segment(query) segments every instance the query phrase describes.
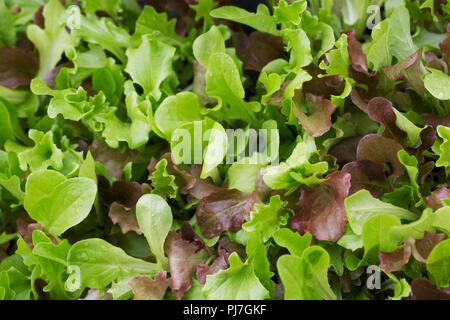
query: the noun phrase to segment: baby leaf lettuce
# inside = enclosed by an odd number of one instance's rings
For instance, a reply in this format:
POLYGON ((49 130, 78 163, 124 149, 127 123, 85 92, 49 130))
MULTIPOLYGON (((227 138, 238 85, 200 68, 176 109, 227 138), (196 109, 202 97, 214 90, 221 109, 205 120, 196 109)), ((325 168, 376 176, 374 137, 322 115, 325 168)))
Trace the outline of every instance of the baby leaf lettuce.
POLYGON ((38 171, 32 174, 27 182, 25 194, 24 205, 32 218, 42 224, 43 228, 53 235, 58 236, 68 229, 79 223, 87 217, 93 205, 96 195, 97 186, 91 179, 85 178, 75 178, 67 179, 61 174, 55 171, 46 170, 44 171, 38 171))
POLYGON ((448 299, 449 283, 450 188, 450 99, 448 95, 450 59, 449 5, 444 1, 383 1, 371 0, 253 1, 253 11, 241 1, 230 2, 213 0, 185 1, 90 0, 74 1, 45 0, 0 0, 0 299, 106 300, 243 299, 448 299), (381 275, 380 287, 371 289, 367 286, 371 271, 381 275))

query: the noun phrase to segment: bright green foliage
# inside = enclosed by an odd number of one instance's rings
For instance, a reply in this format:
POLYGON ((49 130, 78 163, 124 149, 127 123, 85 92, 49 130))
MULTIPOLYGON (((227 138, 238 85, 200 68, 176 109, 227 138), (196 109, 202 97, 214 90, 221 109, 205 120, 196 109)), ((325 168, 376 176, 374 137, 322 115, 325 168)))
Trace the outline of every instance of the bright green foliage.
POLYGON ((287 248, 292 255, 296 256, 301 257, 305 249, 311 245, 312 235, 308 233, 303 236, 301 236, 297 233, 287 228, 282 228, 275 232, 273 236, 276 243, 282 247, 287 248))
POLYGON ((438 287, 445 288, 449 287, 450 281, 450 270, 449 266, 450 264, 450 241, 447 239, 436 246, 432 251, 429 256, 427 260, 427 269, 430 274, 434 280, 438 287))
POLYGON ((135 49, 128 49, 127 52, 128 62, 126 70, 131 76, 134 82, 139 84, 144 90, 144 94, 149 94, 158 101, 161 96, 160 85, 171 74, 172 68, 171 62, 175 52, 175 48, 169 46, 144 36, 141 45, 135 49))
POLYGON ((276 35, 279 33, 276 27, 276 21, 275 17, 271 16, 268 8, 264 5, 260 4, 257 9, 257 13, 251 13, 243 9, 231 6, 225 6, 214 10, 210 13, 212 17, 225 19, 245 24, 259 31, 269 33, 276 35))
POLYGON ((176 34, 175 29, 176 20, 174 19, 168 20, 166 13, 158 13, 154 8, 150 6, 146 6, 140 15, 136 23, 136 33, 140 35, 146 35, 146 38, 150 40, 156 40, 161 41, 169 45, 174 46, 182 46, 185 40, 181 37, 176 34))
POLYGON ((72 289, 78 289, 80 285, 98 289, 103 289, 113 281, 123 278, 130 277, 140 274, 152 275, 157 269, 157 265, 145 261, 128 256, 122 249, 115 247, 102 239, 86 239, 78 242, 72 246, 68 254, 67 260, 68 268, 71 274, 67 281, 68 285, 72 289))
POLYGON ((369 191, 365 190, 362 190, 345 199, 345 205, 349 222, 353 231, 357 234, 362 234, 363 227, 368 219, 375 216, 388 214, 391 215, 396 216, 401 219, 414 220, 416 216, 411 212, 402 208, 384 202, 372 197, 369 191))
POLYGON ((442 100, 450 100, 450 94, 443 88, 448 88, 450 84, 450 76, 444 73, 439 70, 433 69, 430 68, 431 73, 425 75, 424 80, 424 84, 426 89, 436 98, 442 100))
POLYGON ((168 141, 172 137, 172 133, 179 127, 184 124, 191 122, 191 121, 202 120, 201 108, 199 103, 198 98, 195 94, 188 92, 183 92, 173 96, 169 97, 164 100, 156 111, 154 117, 156 125, 166 138, 168 141))
POLYGON ((407 151, 402 150, 398 152, 398 157, 400 161, 405 168, 408 174, 410 181, 412 185, 415 190, 417 197, 421 200, 415 205, 418 206, 423 202, 422 194, 421 196, 420 188, 417 182, 418 176, 418 163, 417 159, 413 156, 408 155, 407 151))
POLYGON ((168 261, 164 254, 164 241, 171 228, 173 219, 170 207, 164 199, 157 195, 144 195, 138 202, 136 208, 136 215, 140 228, 144 234, 154 255, 156 256, 159 266, 163 267, 167 267, 168 261))
POLYGON ((44 9, 43 15, 45 19, 45 29, 41 29, 36 25, 30 25, 27 30, 27 36, 32 41, 39 51, 39 57, 40 65, 38 77, 42 78, 57 65, 64 51, 67 47, 74 46, 78 43, 78 39, 67 32, 65 28, 64 13, 65 9, 61 3, 57 0, 50 0, 44 9))
POLYGON ((168 174, 166 169, 167 167, 167 159, 163 159, 155 166, 155 170, 150 178, 152 181, 152 186, 154 189, 151 193, 163 196, 167 196, 171 198, 175 198, 177 194, 178 187, 175 183, 175 176, 168 174))
POLYGON ((328 66, 323 60, 320 64, 320 68, 326 71, 326 74, 329 76, 335 75, 348 76, 349 58, 347 43, 347 37, 344 33, 336 42, 335 45, 336 49, 331 51, 327 54, 328 66))
POLYGON ((237 254, 233 253, 229 258, 230 267, 227 270, 223 270, 213 275, 208 275, 204 288, 202 290, 206 299, 215 300, 262 300, 268 298, 268 292, 261 283, 255 274, 252 261, 248 261, 243 263, 237 254))
POLYGON ((109 19, 105 18, 98 20, 89 19, 81 16, 80 27, 72 31, 74 35, 90 43, 100 45, 105 50, 111 53, 123 63, 126 61, 125 50, 130 44, 130 36, 125 30, 118 27, 109 19))
POLYGON ((446 166, 444 167, 449 167, 450 165, 450 129, 447 127, 443 126, 439 126, 438 129, 438 135, 443 139, 443 143, 441 143, 439 149, 440 149, 439 158, 436 162, 436 166, 441 167, 446 166))
POLYGON ((141 0, 0 0, 0 300, 168 299, 175 300, 283 299, 288 300, 403 300, 448 297, 450 281, 450 126, 450 58, 449 1, 417 0, 259 0, 232 1, 206 0, 189 1, 141 0), (373 279, 380 282, 381 287, 369 288, 373 279))
POLYGON ((279 258, 277 264, 277 268, 280 272, 280 276, 285 288, 285 300, 319 300, 324 299, 331 300, 336 299, 335 295, 329 286, 328 281, 327 272, 330 262, 329 254, 322 248, 317 246, 312 246, 305 250, 301 256, 285 255, 279 258))
POLYGON ((390 65, 394 56, 398 61, 402 61, 414 53, 417 49, 412 40, 410 22, 410 16, 408 10, 403 6, 398 6, 392 13, 390 17, 376 25, 372 32, 372 37, 373 41, 370 45, 367 55, 368 60, 373 66, 374 70, 378 70, 382 67, 390 65))
POLYGON ((98 11, 104 11, 108 13, 111 17, 117 17, 118 13, 121 11, 120 0, 88 0, 84 0, 82 1, 84 10, 90 15, 94 15, 98 11))
POLYGON ((61 174, 55 171, 45 170, 33 173, 28 179, 25 191, 24 207, 32 218, 42 224, 43 228, 53 235, 58 236, 68 229, 79 223, 86 218, 90 211, 95 200, 97 189, 95 182, 87 178, 75 178, 67 179, 61 174))
POLYGON ((254 232, 258 233, 260 238, 264 242, 271 238, 278 228, 285 225, 287 221, 288 214, 284 211, 283 207, 284 203, 281 201, 279 196, 271 197, 270 202, 267 206, 258 205, 260 204, 255 205, 255 212, 251 212, 251 220, 243 225, 243 230, 250 233, 254 232))

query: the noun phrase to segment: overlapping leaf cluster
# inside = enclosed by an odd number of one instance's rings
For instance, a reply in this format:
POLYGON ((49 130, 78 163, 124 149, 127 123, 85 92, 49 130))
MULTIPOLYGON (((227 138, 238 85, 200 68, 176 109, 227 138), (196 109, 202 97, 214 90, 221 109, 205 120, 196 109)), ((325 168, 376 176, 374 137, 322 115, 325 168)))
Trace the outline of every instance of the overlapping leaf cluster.
MULTIPOLYGON (((114 0, 0 0, 0 299, 450 299, 450 2, 445 0, 269 0, 248 11, 227 0, 180 0, 158 1, 114 0), (266 137, 271 153, 257 150, 235 164, 224 164, 228 147, 220 137, 228 130, 268 129, 271 134, 266 137), (199 123, 203 132, 212 129, 209 138, 187 146, 193 150, 180 149, 180 128, 194 135, 199 123), (373 277, 370 270, 379 272, 379 280, 373 277)), ((247 140, 232 150, 232 159, 249 151, 247 140)))

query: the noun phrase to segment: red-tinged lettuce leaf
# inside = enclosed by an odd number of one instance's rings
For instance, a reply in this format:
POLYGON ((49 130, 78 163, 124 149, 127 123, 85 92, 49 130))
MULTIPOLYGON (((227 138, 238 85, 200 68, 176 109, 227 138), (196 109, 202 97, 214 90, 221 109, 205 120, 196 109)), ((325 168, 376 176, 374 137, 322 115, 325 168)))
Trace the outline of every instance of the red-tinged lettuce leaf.
POLYGON ((269 101, 264 104, 269 105, 267 104, 273 105, 279 107, 281 107, 284 100, 285 93, 286 89, 291 82, 292 81, 285 81, 281 86, 281 87, 279 90, 272 94, 269 101))
POLYGON ((188 193, 193 198, 201 200, 205 198, 214 193, 221 192, 222 192, 227 189, 225 188, 219 187, 217 186, 208 179, 198 179, 192 189, 189 190, 188 193))
POLYGON ((113 300, 113 297, 111 293, 105 292, 104 291, 103 296, 100 297, 99 290, 95 289, 90 289, 87 294, 85 298, 81 299, 82 300, 113 300))
POLYGON ((9 256, 7 252, 8 246, 9 248, 9 243, 4 243, 0 245, 0 261, 2 261, 9 256))
POLYGON ((420 128, 410 121, 403 115, 394 109, 391 101, 381 97, 377 97, 370 100, 367 106, 367 113, 371 119, 381 124, 384 129, 383 136, 394 139, 408 149, 418 149, 420 153, 433 145, 436 139, 436 131, 429 127, 424 128, 420 128), (399 128, 401 122, 403 125, 402 129, 399 128))
POLYGON ((446 63, 442 60, 433 52, 427 52, 425 55, 426 63, 426 67, 427 67, 439 70, 445 73, 446 69, 446 63))
POLYGON ((418 61, 420 62, 421 57, 421 53, 420 50, 419 50, 404 60, 394 65, 390 66, 383 67, 383 71, 388 79, 393 82, 406 79, 405 78, 405 71, 411 67, 418 61))
POLYGON ((148 193, 151 189, 150 185, 129 181, 115 181, 110 188, 109 182, 102 178, 99 178, 99 193, 101 202, 107 206, 109 206, 109 211, 108 215, 114 224, 118 224, 124 234, 130 231, 134 231, 138 234, 142 234, 137 221, 135 208, 138 200, 141 198, 144 193, 148 193))
POLYGON ((170 285, 170 279, 167 279, 167 275, 166 271, 160 271, 155 275, 154 280, 146 276, 137 276, 130 280, 129 283, 134 295, 134 300, 162 300, 167 290, 170 285))
POLYGON ((110 188, 109 184, 103 185, 99 188, 99 193, 101 201, 108 206, 114 202, 116 202, 121 205, 128 210, 135 207, 138 200, 143 194, 144 185, 137 182, 127 181, 115 181, 110 188))
POLYGON ((450 69, 450 22, 447 26, 447 34, 445 39, 439 44, 442 53, 442 57, 443 61, 447 64, 448 69, 450 69))
POLYGON ((295 213, 300 211, 301 210, 301 206, 299 204, 299 199, 301 195, 302 191, 301 187, 295 191, 295 192, 287 194, 287 196, 285 190, 277 190, 272 192, 271 197, 279 195, 281 200, 282 201, 286 203, 285 208, 295 215, 295 213))
POLYGON ((353 86, 350 96, 353 103, 361 110, 367 113, 367 105, 370 100, 378 95, 379 88, 380 82, 380 78, 378 74, 374 74, 362 72, 357 71, 352 64, 349 70, 349 76, 357 83, 362 86, 353 86))
MULTIPOLYGON (((423 151, 427 150, 433 146, 436 141, 437 137, 437 130, 432 127, 424 127, 420 134, 420 144, 419 146, 415 148, 417 150, 420 155, 422 155, 423 151)), ((408 148, 409 150, 413 150, 414 148, 408 148)))
POLYGON ((163 159, 156 163, 155 159, 152 159, 149 170, 150 174, 149 179, 153 188, 152 193, 165 197, 176 198, 179 190, 178 186, 175 182, 175 177, 167 172, 167 167, 168 163, 167 159, 163 159))
POLYGON ((345 81, 339 76, 334 76, 322 77, 325 73, 325 71, 312 64, 304 68, 310 76, 311 75, 312 79, 308 81, 303 84, 303 92, 312 94, 316 96, 320 96, 326 99, 330 99, 332 95, 339 96, 344 89, 345 85, 345 81))
POLYGON ((450 116, 442 117, 437 116, 432 114, 423 114, 420 116, 422 116, 426 125, 430 125, 436 130, 439 125, 450 127, 450 116))
POLYGON ((322 97, 310 94, 306 94, 306 104, 309 112, 308 116, 301 112, 298 106, 293 107, 293 112, 299 121, 299 122, 309 134, 313 137, 319 137, 323 135, 328 132, 331 128, 331 117, 333 113, 338 107, 333 105, 331 101, 322 97))
POLYGON ((268 199, 272 191, 271 188, 266 185, 263 178, 264 178, 264 168, 261 168, 257 175, 257 176, 255 184, 255 191, 259 199, 263 200, 268 199))
POLYGON ((143 1, 146 5, 150 5, 152 6, 159 12, 166 12, 170 14, 171 13, 176 12, 182 15, 183 17, 187 15, 191 9, 190 9, 189 5, 194 3, 195 5, 196 1, 186 0, 173 0, 159 1, 145 0, 141 0, 142 3, 143 1))
POLYGON ((402 131, 397 127, 396 122, 397 118, 391 101, 381 97, 377 97, 370 100, 367 106, 367 111, 370 118, 375 121, 381 124, 385 129, 384 136, 395 139, 400 142, 403 142, 406 136, 406 133, 402 131))
POLYGON ((34 246, 32 239, 32 235, 35 230, 42 230, 42 228, 41 224, 37 223, 31 223, 26 226, 26 230, 24 234, 24 232, 19 232, 23 238, 24 240, 30 248, 33 248, 34 246))
POLYGON ((422 96, 424 95, 425 87, 422 79, 421 62, 422 54, 423 50, 420 49, 404 60, 392 66, 387 66, 383 68, 384 73, 390 81, 395 82, 401 80, 407 80, 414 89, 422 96))
POLYGON ((184 292, 188 291, 191 287, 191 279, 196 270, 196 266, 199 264, 204 264, 210 256, 209 249, 201 239, 195 233, 192 227, 185 221, 181 228, 181 232, 170 231, 165 241, 164 250, 169 260, 171 279, 171 289, 175 296, 180 300, 184 292))
POLYGON ((28 86, 39 69, 37 59, 32 56, 23 50, 12 46, 5 46, 0 48, 0 85, 11 89, 15 89, 21 86, 28 86))
POLYGON ((220 248, 224 249, 227 252, 231 254, 231 253, 235 252, 241 257, 245 256, 245 247, 240 244, 237 243, 230 240, 230 238, 226 235, 222 235, 219 239, 218 243, 220 248))
POLYGON ((436 53, 431 51, 425 53, 425 59, 427 63, 433 60, 438 59, 439 59, 436 53))
POLYGON ((43 14, 44 7, 46 6, 42 5, 35 13, 33 17, 33 23, 37 25, 41 28, 44 29, 45 27, 45 18, 43 14))
POLYGON ((379 267, 387 273, 403 270, 404 266, 408 263, 411 255, 411 246, 406 245, 392 252, 379 252, 380 263, 379 267))
POLYGON ((358 145, 363 136, 357 136, 353 137, 350 137, 342 140, 329 149, 329 154, 335 157, 338 163, 354 162, 357 156, 357 151, 358 145))
POLYGON ((391 166, 391 177, 397 178, 401 176, 402 172, 402 166, 397 156, 398 151, 403 149, 401 145, 397 141, 381 136, 374 134, 369 134, 362 138, 358 144, 357 157, 358 161, 364 160, 368 160, 379 163, 389 163, 391 166))
POLYGON ((329 175, 326 181, 321 183, 321 185, 310 190, 303 188, 299 203, 302 208, 289 222, 290 226, 301 234, 310 233, 320 240, 330 241, 335 242, 340 239, 345 232, 345 226, 347 222, 347 218, 344 205, 344 199, 349 195, 351 177, 349 173, 338 171, 329 175))
POLYGON ((367 58, 362 48, 362 44, 356 39, 356 34, 355 30, 350 30, 352 31, 347 31, 341 32, 347 35, 348 49, 349 56, 351 65, 355 71, 367 74, 369 73, 368 71, 367 58))
POLYGON ((198 96, 199 102, 201 106, 212 105, 214 104, 216 100, 214 98, 210 97, 206 94, 206 70, 196 59, 193 63, 194 76, 192 86, 192 92, 198 96))
POLYGON ((283 57, 284 45, 282 38, 277 36, 261 32, 256 31, 247 36, 244 32, 234 33, 233 35, 234 43, 235 41, 236 52, 241 61, 243 61, 243 68, 246 70, 253 70, 259 72, 270 62, 283 57))
POLYGON ((339 76, 333 75, 335 76, 331 76, 323 78, 325 86, 327 87, 330 93, 330 97, 332 95, 340 95, 344 89, 345 87, 345 81, 339 76))
MULTIPOLYGON (((30 248, 33 248, 34 246, 32 239, 32 237, 33 231, 38 230, 42 230, 42 225, 31 219, 27 213, 23 213, 16 221, 17 232, 22 236, 22 237, 26 243, 30 248)), ((55 237, 47 233, 46 232, 46 236, 50 238, 55 245, 59 244, 55 237)))
POLYGON ((431 281, 425 278, 418 279, 414 279, 411 284, 412 296, 413 300, 450 300, 450 292, 438 289, 431 281))
POLYGON ((412 55, 414 60, 413 64, 410 67, 406 68, 404 73, 406 78, 408 82, 412 87, 419 95, 423 97, 425 93, 425 87, 424 83, 422 79, 423 74, 422 69, 422 55, 423 49, 420 49, 412 55), (416 56, 415 60, 414 56, 416 56))
POLYGON ((379 163, 368 160, 362 160, 360 161, 355 161, 347 164, 343 167, 342 171, 348 172, 351 176, 351 187, 349 191, 349 195, 353 194, 362 189, 368 189, 374 197, 379 198, 383 195, 384 191, 382 186, 387 183, 385 172, 383 165, 379 163))
POLYGON ((213 193, 201 200, 197 207, 196 216, 201 232, 206 238, 210 239, 220 235, 222 232, 227 231, 235 232, 239 231, 249 214, 254 209, 254 204, 258 201, 255 193, 244 193, 235 189, 230 190, 226 189, 221 191, 213 193))
POLYGON ((193 198, 200 200, 214 193, 226 190, 228 189, 225 187, 221 187, 217 186, 212 182, 210 178, 206 179, 200 179, 202 169, 202 165, 192 165, 190 172, 191 175, 196 178, 196 181, 192 188, 188 190, 188 195, 193 198))
POLYGON ((444 199, 449 199, 450 197, 450 188, 446 188, 443 184, 440 188, 434 191, 428 196, 424 198, 428 207, 432 208, 433 210, 437 210, 443 207, 444 207, 444 203, 441 201, 444 199))
POLYGON ((125 207, 115 201, 110 207, 108 215, 113 223, 119 225, 123 234, 124 234, 130 231, 134 231, 138 234, 142 234, 137 221, 136 215, 135 208, 130 209, 126 209, 125 207))
POLYGON ((407 243, 412 247, 412 252, 415 259, 420 262, 426 263, 428 257, 435 246, 445 239, 445 234, 439 234, 435 232, 430 232, 426 231, 423 238, 415 240, 411 238, 407 239, 407 243))
POLYGON ((28 225, 37 223, 27 214, 29 213, 23 213, 23 214, 19 216, 16 220, 16 228, 18 233, 19 233, 24 239, 26 235, 28 230, 28 225))
MULTIPOLYGON (((372 98, 376 96, 379 89, 380 79, 379 74, 366 73, 355 70, 352 65, 349 69, 349 77, 353 79, 354 81, 362 86, 358 88, 364 90, 360 92, 362 98, 368 102, 372 98), (361 87, 365 87, 363 89, 361 87)), ((354 85, 352 89, 356 87, 354 85)))
POLYGON ((366 97, 365 93, 362 88, 354 87, 353 86, 350 96, 353 103, 355 105, 361 110, 367 113, 367 107, 368 101, 372 98, 374 98, 372 96, 368 97, 366 97))
POLYGON ((214 274, 229 267, 228 258, 231 253, 219 247, 218 250, 219 256, 214 260, 212 264, 208 266, 207 264, 199 264, 196 266, 197 270, 196 271, 196 275, 197 281, 201 284, 205 284, 207 275, 214 274))
POLYGON ((189 190, 193 188, 197 181, 197 178, 187 171, 181 169, 177 167, 172 158, 171 153, 166 153, 158 160, 152 158, 152 159, 148 167, 149 175, 149 180, 155 170, 156 164, 163 159, 166 159, 167 163, 166 171, 170 175, 175 176, 175 183, 179 188, 180 193, 187 194, 189 190))
POLYGON ((435 167, 435 163, 434 161, 430 161, 423 164, 419 164, 418 168, 419 170, 419 178, 418 176, 419 185, 424 185, 426 182, 427 177, 430 175, 435 167))
POLYGON ((153 7, 159 13, 166 13, 170 18, 174 14, 183 18, 175 19, 176 23, 175 27, 175 31, 178 36, 184 36, 188 30, 188 24, 186 19, 193 11, 189 5, 194 3, 189 0, 171 0, 161 1, 145 0, 141 0, 145 4, 153 7))
MULTIPOLYGON (((44 76, 44 80, 48 87, 52 89, 57 89, 56 86, 56 80, 62 68, 74 68, 74 64, 70 61, 69 62, 65 62, 56 66, 44 76)), ((88 91, 88 96, 92 96, 97 94, 97 92, 91 87, 92 90, 85 90, 88 91)), ((87 79, 85 80, 89 80, 91 79, 87 79)))

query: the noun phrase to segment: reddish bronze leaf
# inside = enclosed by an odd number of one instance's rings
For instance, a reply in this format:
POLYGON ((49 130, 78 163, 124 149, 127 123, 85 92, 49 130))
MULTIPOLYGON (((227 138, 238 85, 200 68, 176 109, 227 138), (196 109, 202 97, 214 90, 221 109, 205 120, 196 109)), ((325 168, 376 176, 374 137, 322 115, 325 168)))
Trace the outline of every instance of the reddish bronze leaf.
POLYGON ((0 47, 0 85, 11 89, 15 89, 21 86, 28 86, 37 72, 38 68, 38 63, 35 58, 23 50, 16 47, 8 46, 0 47))
POLYGON ((337 242, 345 232, 345 226, 347 222, 347 218, 343 200, 349 195, 351 175, 345 172, 337 171, 328 176, 326 181, 319 186, 315 187, 310 190, 303 188, 299 203, 302 208, 290 221, 290 226, 301 234, 310 233, 320 240, 337 242))
POLYGON ((231 190, 226 189, 211 194, 201 200, 197 207, 196 215, 198 224, 203 235, 209 239, 220 235, 222 232, 227 231, 236 232, 240 230, 245 219, 253 208, 256 201, 256 193, 251 194, 241 192, 235 189, 231 190))
POLYGON ((432 192, 430 196, 425 197, 426 205, 434 210, 436 210, 443 207, 444 205, 442 201, 444 199, 449 199, 450 197, 450 188, 446 188, 443 184, 440 188, 432 192))
POLYGON ((196 270, 196 266, 199 264, 204 264, 210 255, 209 249, 199 237, 195 233, 189 223, 185 221, 182 226, 181 231, 182 232, 170 231, 165 241, 164 248, 165 252, 169 259, 171 278, 171 289, 175 296, 180 300, 184 292, 188 291, 191 287, 191 279, 196 270))
POLYGON ((408 262, 410 258, 411 254, 411 246, 406 245, 401 248, 389 253, 383 252, 379 252, 380 263, 379 267, 388 273, 396 271, 401 271, 408 262))
POLYGON ((292 111, 299 121, 299 122, 309 134, 313 137, 319 137, 323 135, 328 132, 331 128, 331 117, 333 113, 337 108, 337 106, 332 105, 331 100, 325 99, 319 96, 317 96, 307 93, 306 96, 306 103, 308 108, 309 114, 307 115, 300 111, 299 106, 295 105, 292 111))

